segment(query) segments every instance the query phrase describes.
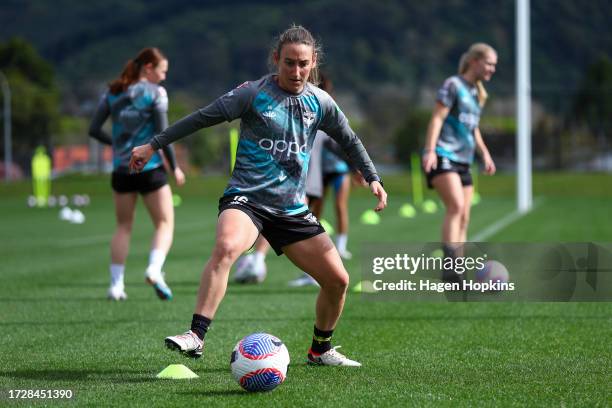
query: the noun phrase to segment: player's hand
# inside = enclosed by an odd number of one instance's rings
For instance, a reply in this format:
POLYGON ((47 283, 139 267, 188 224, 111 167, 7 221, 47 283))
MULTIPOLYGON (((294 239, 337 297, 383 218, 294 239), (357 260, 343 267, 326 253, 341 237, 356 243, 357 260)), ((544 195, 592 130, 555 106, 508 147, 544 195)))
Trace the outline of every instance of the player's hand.
POLYGON ((483 158, 484 170, 485 174, 490 175, 491 175, 495 174, 496 170, 496 166, 489 153, 487 153, 483 155, 482 160, 483 158))
POLYGON ((129 164, 129 168, 131 172, 140 172, 151 158, 154 152, 154 151, 150 144, 146 144, 144 145, 138 146, 132 149, 132 152, 129 164))
POLYGON ((422 163, 423 169, 425 173, 428 173, 437 168, 437 156, 434 150, 428 150, 423 154, 422 159, 422 163))
POLYGON ((373 181, 370 185, 370 189, 374 195, 378 198, 378 202, 374 210, 378 212, 383 210, 387 205, 387 194, 382 185, 377 181, 373 181))
POLYGON ((179 186, 179 187, 184 185, 186 180, 185 177, 185 175, 179 167, 177 166, 174 171, 174 175, 177 186, 179 186))

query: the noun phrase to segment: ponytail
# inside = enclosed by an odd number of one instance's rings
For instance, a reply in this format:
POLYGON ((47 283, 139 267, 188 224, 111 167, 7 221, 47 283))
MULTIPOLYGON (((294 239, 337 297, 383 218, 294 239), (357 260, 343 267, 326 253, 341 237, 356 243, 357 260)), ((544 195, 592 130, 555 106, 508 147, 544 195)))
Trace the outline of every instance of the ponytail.
POLYGON ((116 79, 109 84, 110 93, 115 94, 115 95, 125 91, 131 84, 137 81, 140 75, 140 64, 134 60, 130 59, 126 64, 119 78, 116 79))
POLYGON ((119 77, 110 83, 109 84, 110 93, 115 95, 125 91, 130 85, 138 81, 142 67, 150 63, 155 67, 163 60, 167 59, 161 52, 159 49, 152 47, 148 47, 140 51, 136 58, 128 60, 124 68, 119 77))
POLYGON ((485 105, 488 98, 488 93, 485 88, 481 80, 477 80, 476 85, 478 94, 478 98, 479 104, 481 108, 485 105))

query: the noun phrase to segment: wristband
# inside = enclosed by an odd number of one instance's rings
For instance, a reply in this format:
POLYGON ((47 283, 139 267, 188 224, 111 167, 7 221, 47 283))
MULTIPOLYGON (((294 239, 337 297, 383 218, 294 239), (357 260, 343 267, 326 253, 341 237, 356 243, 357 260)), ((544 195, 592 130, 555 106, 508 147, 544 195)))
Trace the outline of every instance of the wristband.
POLYGON ((382 180, 378 175, 373 175, 375 176, 371 179, 373 180, 368 181, 368 183, 370 186, 372 182, 377 181, 384 187, 384 184, 382 180))

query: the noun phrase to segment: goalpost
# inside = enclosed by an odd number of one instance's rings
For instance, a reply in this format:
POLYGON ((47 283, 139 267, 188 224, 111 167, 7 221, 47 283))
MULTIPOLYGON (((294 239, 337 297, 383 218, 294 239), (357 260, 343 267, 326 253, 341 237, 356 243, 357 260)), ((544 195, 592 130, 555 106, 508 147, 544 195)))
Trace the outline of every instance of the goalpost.
POLYGON ((516 143, 517 151, 517 211, 522 214, 530 211, 533 203, 532 192, 531 133, 531 90, 530 67, 530 19, 529 15, 530 5, 530 0, 516 0, 516 52, 517 56, 516 71, 517 113, 516 111, 517 129, 516 143))

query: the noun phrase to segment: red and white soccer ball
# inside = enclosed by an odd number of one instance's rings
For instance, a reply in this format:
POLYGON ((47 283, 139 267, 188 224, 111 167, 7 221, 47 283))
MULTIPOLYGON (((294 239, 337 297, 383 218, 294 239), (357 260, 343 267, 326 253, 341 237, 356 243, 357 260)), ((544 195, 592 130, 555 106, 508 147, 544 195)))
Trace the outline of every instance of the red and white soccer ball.
POLYGON ((256 333, 247 336, 240 340, 234 348, 231 357, 230 365, 233 376, 243 389, 250 392, 267 391, 271 391, 279 385, 285 380, 288 366, 290 361, 288 350, 281 340, 276 337, 266 333, 256 333))
POLYGON ((504 283, 509 281, 509 273, 507 269, 503 264, 498 261, 492 260, 486 261, 484 267, 476 272, 476 280, 483 283, 485 282, 489 283, 490 282, 495 283, 497 282, 504 283))

